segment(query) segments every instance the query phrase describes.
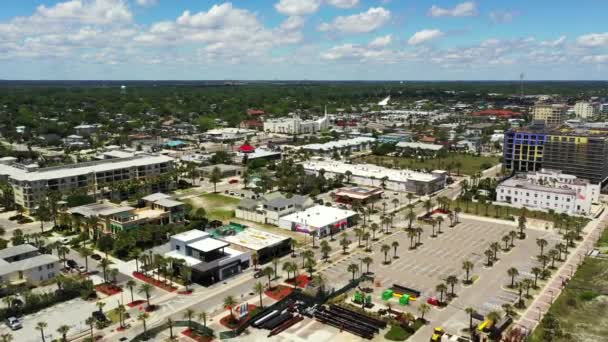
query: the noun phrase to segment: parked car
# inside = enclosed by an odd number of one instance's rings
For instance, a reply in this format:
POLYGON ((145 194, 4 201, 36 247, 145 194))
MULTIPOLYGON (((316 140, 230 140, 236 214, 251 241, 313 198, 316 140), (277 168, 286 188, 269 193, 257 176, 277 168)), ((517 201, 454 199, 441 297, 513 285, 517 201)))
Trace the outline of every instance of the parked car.
POLYGON ((66 237, 67 238, 63 238, 59 240, 61 244, 66 245, 70 243, 71 239, 66 237))
POLYGON ((102 311, 97 310, 92 312, 92 317, 98 321, 100 322, 104 322, 107 321, 107 317, 105 315, 102 311))
POLYGON ((6 325, 12 330, 17 330, 22 328, 22 325, 20 321, 15 317, 10 317, 6 319, 6 325))
POLYGON ((231 184, 236 184, 240 181, 237 179, 230 179, 228 183, 231 184))
POLYGON ((427 299, 427 303, 434 306, 439 306, 440 304, 440 303, 438 299, 434 297, 431 297, 427 299))
POLYGON ((67 266, 70 268, 77 268, 78 265, 76 261, 72 259, 68 259, 66 262, 67 266))
POLYGON ((102 257, 98 254, 92 254, 90 257, 93 259, 98 261, 102 259, 102 257))
POLYGON ((86 273, 86 269, 85 266, 78 266, 78 272, 81 273, 86 273))
POLYGON ((254 273, 254 278, 256 278, 256 279, 264 276, 263 271, 261 270, 259 270, 254 273))

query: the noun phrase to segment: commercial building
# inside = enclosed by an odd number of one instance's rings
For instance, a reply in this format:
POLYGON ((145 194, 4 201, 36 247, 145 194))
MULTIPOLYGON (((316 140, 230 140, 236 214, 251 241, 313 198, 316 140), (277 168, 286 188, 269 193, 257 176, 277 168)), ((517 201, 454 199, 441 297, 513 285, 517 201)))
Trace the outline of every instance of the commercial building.
POLYGON ((204 177, 209 177, 212 173, 215 168, 218 168, 220 171, 220 173, 223 178, 240 176, 246 168, 242 166, 238 165, 224 164, 217 164, 215 165, 211 165, 198 168, 201 172, 204 177))
POLYGON ((166 191, 169 184, 168 180, 163 180, 162 176, 172 172, 174 165, 174 159, 170 157, 161 155, 140 154, 127 158, 118 158, 60 166, 43 168, 35 168, 14 163, 0 164, 0 177, 6 178, 13 187, 15 203, 29 211, 35 209, 41 201, 45 199, 49 191, 55 191, 63 193, 89 193, 102 194, 116 182, 145 179, 150 180, 149 191, 166 191))
POLYGON ((411 192, 419 194, 431 194, 444 188, 446 183, 447 172, 442 170, 436 170, 429 173, 403 169, 394 169, 386 168, 370 164, 349 164, 337 161, 311 161, 303 164, 304 170, 309 173, 316 174, 323 169, 326 177, 331 177, 339 174, 343 175, 355 184, 367 186, 379 186, 390 190, 411 192), (347 177, 347 171, 350 171, 350 177, 347 177))
POLYGON ((69 213, 86 218, 92 217, 97 218, 97 226, 103 233, 116 233, 127 230, 135 229, 146 224, 157 224, 162 225, 176 223, 183 223, 185 219, 185 207, 184 203, 172 199, 167 194, 157 193, 142 198, 142 207, 137 208, 115 204, 110 202, 96 203, 80 206, 69 209, 69 213))
POLYGON ((402 132, 400 133, 389 133, 378 136, 378 142, 383 143, 395 143, 407 141, 410 141, 412 137, 412 133, 410 132, 402 132))
POLYGON ((588 102, 582 101, 584 102, 577 102, 574 106, 574 111, 575 113, 577 118, 583 118, 581 119, 591 118, 599 113, 599 105, 588 102))
POLYGON ((252 136, 256 134, 255 130, 240 128, 235 128, 229 127, 227 128, 222 128, 214 129, 207 131, 204 135, 206 139, 217 142, 226 142, 244 140, 248 137, 252 136))
POLYGON ((376 139, 369 137, 356 137, 356 138, 332 141, 326 143, 302 145, 294 148, 296 149, 300 149, 324 156, 331 156, 335 152, 342 155, 354 152, 366 151, 371 149, 376 139))
POLYGON ((0 283, 16 285, 26 283, 31 284, 35 284, 52 279, 61 272, 61 261, 55 256, 47 254, 41 254, 36 247, 28 244, 21 245, 13 246, 0 250, 0 283))
POLYGON ((242 199, 235 210, 235 215, 237 218, 259 223, 269 224, 279 226, 279 218, 286 215, 312 207, 315 204, 309 196, 295 195, 288 197, 278 192, 274 192, 265 195, 259 199, 242 199))
POLYGON ((279 221, 279 227, 285 229, 309 234, 313 234, 319 237, 323 237, 331 234, 335 234, 345 229, 356 225, 358 217, 357 213, 353 211, 320 205, 316 205, 305 210, 281 217, 279 221))
POLYGON ((533 119, 536 121, 540 121, 544 122, 547 127, 557 127, 561 125, 567 118, 567 111, 568 107, 564 104, 537 104, 532 108, 533 119))
POLYGON ((376 187, 362 187, 359 186, 355 187, 346 187, 338 189, 334 194, 336 202, 348 204, 353 204, 357 203, 363 205, 376 201, 382 198, 382 194, 385 193, 383 189, 376 187))
POLYGON ((258 264, 263 264, 272 261, 272 259, 283 256, 291 252, 291 238, 278 235, 257 229, 252 228, 236 223, 231 222, 227 225, 214 229, 209 232, 213 238, 230 243, 231 248, 244 252, 249 252, 251 256, 256 255, 258 264))
POLYGON ((230 277, 240 273, 250 265, 250 253, 237 250, 229 247, 230 243, 212 238, 209 233, 197 230, 190 230, 170 237, 170 252, 165 253, 166 257, 176 258, 184 261, 186 265, 192 268, 192 272, 191 281, 207 286, 222 281, 230 277))
POLYGON ((440 151, 444 149, 443 145, 418 142, 400 142, 396 144, 397 149, 412 154, 416 154, 422 152, 426 154, 431 153, 435 153, 440 151))
POLYGON ((583 179, 554 170, 544 169, 539 171, 518 174, 500 183, 497 188, 497 201, 507 203, 513 206, 547 211, 550 210, 560 213, 583 215, 591 214, 591 204, 599 202, 600 186, 583 179))
POLYGON ((329 119, 326 112, 323 117, 313 120, 302 120, 299 116, 295 114, 290 118, 285 118, 271 119, 264 121, 264 131, 271 133, 296 134, 309 134, 316 133, 322 130, 329 128, 329 119))

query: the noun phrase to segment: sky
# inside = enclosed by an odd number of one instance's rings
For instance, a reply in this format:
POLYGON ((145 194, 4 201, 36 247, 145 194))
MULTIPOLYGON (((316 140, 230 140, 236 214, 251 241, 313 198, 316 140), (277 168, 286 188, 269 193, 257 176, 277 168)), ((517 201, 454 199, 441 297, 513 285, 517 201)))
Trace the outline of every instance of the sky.
POLYGON ((515 80, 523 73, 528 80, 608 80, 608 0, 430 0, 235 0, 231 2, 206 0, 1 0, 0 5, 0 79, 123 80, 459 80, 515 80))

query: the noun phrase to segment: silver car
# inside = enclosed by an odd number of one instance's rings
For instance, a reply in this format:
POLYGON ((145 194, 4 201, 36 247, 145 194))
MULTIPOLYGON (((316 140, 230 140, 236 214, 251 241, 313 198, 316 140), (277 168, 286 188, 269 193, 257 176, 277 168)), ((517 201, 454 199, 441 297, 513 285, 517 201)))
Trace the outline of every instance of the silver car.
POLYGON ((8 317, 6 321, 6 325, 12 330, 17 330, 22 328, 22 325, 20 321, 15 317, 8 317))

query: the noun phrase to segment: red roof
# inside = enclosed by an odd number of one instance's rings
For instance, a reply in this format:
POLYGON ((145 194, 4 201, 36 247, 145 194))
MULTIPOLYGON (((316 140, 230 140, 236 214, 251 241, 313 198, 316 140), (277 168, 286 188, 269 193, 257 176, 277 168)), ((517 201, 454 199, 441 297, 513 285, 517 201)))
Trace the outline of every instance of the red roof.
POLYGON ((470 115, 475 116, 497 116, 502 118, 506 118, 517 117, 522 116, 522 113, 511 111, 509 110, 491 109, 475 112, 470 115))
POLYGON ((245 153, 250 153, 255 151, 255 148, 249 144, 244 144, 238 148, 239 151, 245 153))
POLYGON ((436 138, 431 136, 424 136, 418 140, 421 142, 430 143, 434 143, 436 140, 436 138))
POLYGON ((250 115, 264 115, 265 113, 265 111, 258 109, 247 109, 247 114, 250 115))

